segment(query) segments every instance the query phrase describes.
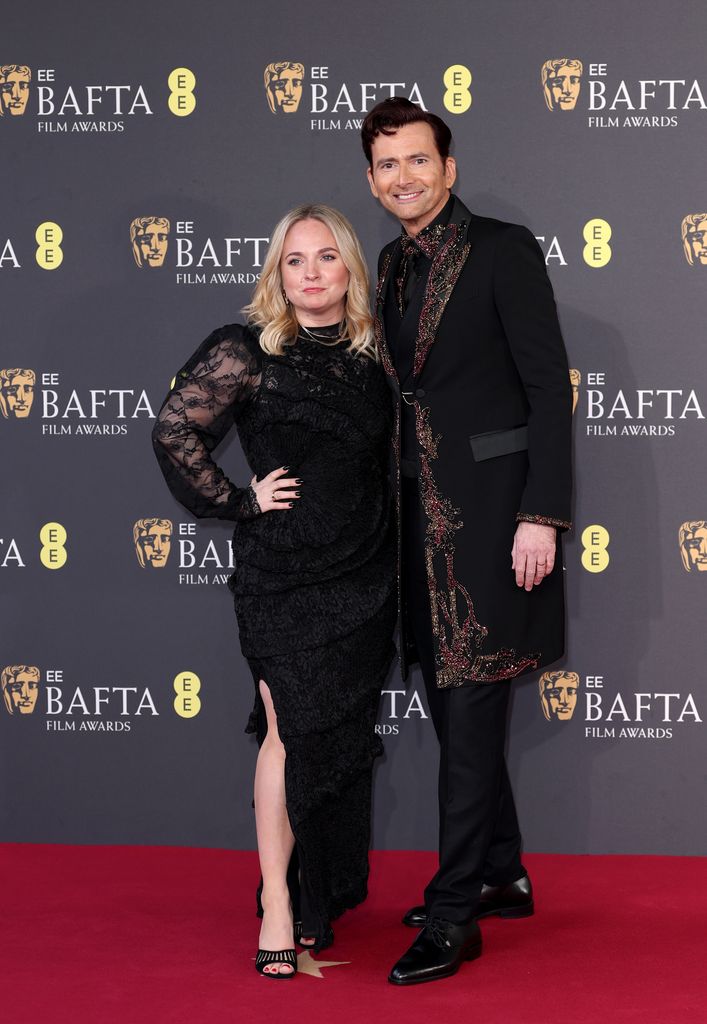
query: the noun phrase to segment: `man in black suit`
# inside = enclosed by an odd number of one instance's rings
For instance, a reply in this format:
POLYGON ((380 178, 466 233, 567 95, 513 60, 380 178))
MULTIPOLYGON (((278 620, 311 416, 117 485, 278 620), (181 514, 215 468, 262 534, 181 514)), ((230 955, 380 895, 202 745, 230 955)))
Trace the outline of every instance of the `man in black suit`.
POLYGON ((380 257, 375 326, 380 355, 396 398, 395 468, 400 522, 400 624, 403 679, 410 664, 419 660, 440 748, 439 807, 439 869, 425 890, 425 905, 408 911, 403 921, 422 929, 411 947, 392 969, 389 981, 403 985, 444 978, 481 953, 480 916, 527 916, 533 912, 532 888, 521 862, 521 837, 504 755, 510 679, 557 660, 564 651, 564 598, 559 534, 570 526, 572 394, 567 360, 543 255, 527 228, 472 214, 451 191, 456 175, 449 128, 440 118, 399 97, 379 103, 364 120, 362 136, 372 194, 401 221, 402 234, 383 249, 380 257))

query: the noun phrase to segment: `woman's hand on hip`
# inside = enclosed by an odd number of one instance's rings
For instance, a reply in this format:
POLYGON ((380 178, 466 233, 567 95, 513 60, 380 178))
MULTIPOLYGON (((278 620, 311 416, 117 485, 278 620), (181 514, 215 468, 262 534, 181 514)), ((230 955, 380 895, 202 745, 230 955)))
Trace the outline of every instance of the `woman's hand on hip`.
POLYGON ((299 487, 302 483, 302 479, 286 477, 289 467, 281 467, 273 471, 259 480, 254 476, 250 484, 255 493, 261 512, 276 510, 287 510, 293 507, 294 501, 300 497, 299 487))

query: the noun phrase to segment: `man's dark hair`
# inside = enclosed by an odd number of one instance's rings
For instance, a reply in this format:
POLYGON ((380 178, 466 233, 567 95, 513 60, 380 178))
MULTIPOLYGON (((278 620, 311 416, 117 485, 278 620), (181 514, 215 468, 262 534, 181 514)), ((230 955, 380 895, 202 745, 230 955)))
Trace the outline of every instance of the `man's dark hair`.
POLYGON ((445 122, 435 114, 426 111, 408 99, 401 97, 395 97, 384 100, 373 107, 364 120, 361 131, 363 151, 372 168, 372 143, 379 134, 392 135, 400 128, 406 125, 416 123, 426 123, 431 127, 439 154, 443 162, 448 158, 452 137, 451 131, 445 122))

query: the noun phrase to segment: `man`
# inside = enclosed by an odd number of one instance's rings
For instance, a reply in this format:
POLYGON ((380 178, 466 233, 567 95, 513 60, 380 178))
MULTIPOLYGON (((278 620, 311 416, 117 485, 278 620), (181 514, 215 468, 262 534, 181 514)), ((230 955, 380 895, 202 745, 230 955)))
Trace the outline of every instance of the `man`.
POLYGON ((527 228, 473 215, 451 191, 457 167, 449 152, 451 134, 444 121, 402 97, 378 103, 364 120, 362 135, 372 193, 402 223, 402 235, 381 251, 376 307, 376 334, 382 361, 397 398, 396 472, 400 513, 401 662, 404 679, 411 663, 419 660, 440 745, 440 867, 425 890, 425 905, 407 912, 404 923, 423 927, 416 941, 392 969, 389 981, 403 985, 447 977, 481 952, 480 915, 527 916, 533 912, 532 890, 520 858, 521 839, 504 757, 510 679, 560 658, 564 645, 563 581, 558 532, 570 527, 570 439, 572 398, 567 361, 542 253, 527 228))

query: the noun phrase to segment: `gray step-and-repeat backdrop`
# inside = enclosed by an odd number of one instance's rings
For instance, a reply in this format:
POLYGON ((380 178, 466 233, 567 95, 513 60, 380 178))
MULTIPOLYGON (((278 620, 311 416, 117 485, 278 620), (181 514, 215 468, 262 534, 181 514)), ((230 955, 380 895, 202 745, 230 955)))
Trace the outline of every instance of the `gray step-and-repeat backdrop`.
MULTIPOLYGON (((232 568, 228 524, 196 522, 171 499, 153 458, 149 431, 173 373, 212 328, 237 320, 261 268, 270 230, 284 211, 305 200, 325 201, 347 213, 359 232, 373 268, 379 248, 399 230, 369 195, 358 131, 364 113, 388 94, 405 95, 448 118, 455 134, 460 196, 476 212, 528 225, 538 238, 554 285, 576 390, 576 526, 564 545, 570 629, 567 656, 555 671, 516 682, 508 755, 529 851, 704 854, 705 610, 707 595, 707 356, 704 343, 707 249, 705 8, 702 2, 483 2, 302 3, 123 3, 110 8, 45 2, 6 11, 0 41, 0 134, 5 178, 0 216, 0 440, 3 466, 0 565, 2 600, 0 743, 1 838, 8 841, 183 844, 235 848, 254 846, 251 791, 256 745, 243 731, 253 695, 225 582, 232 568)), ((374 845, 381 848, 435 848, 437 747, 417 671, 406 693, 396 670, 382 695, 379 725, 387 750, 376 776, 374 845)), ((233 438, 219 452, 223 465, 238 483, 249 476, 233 438)))

